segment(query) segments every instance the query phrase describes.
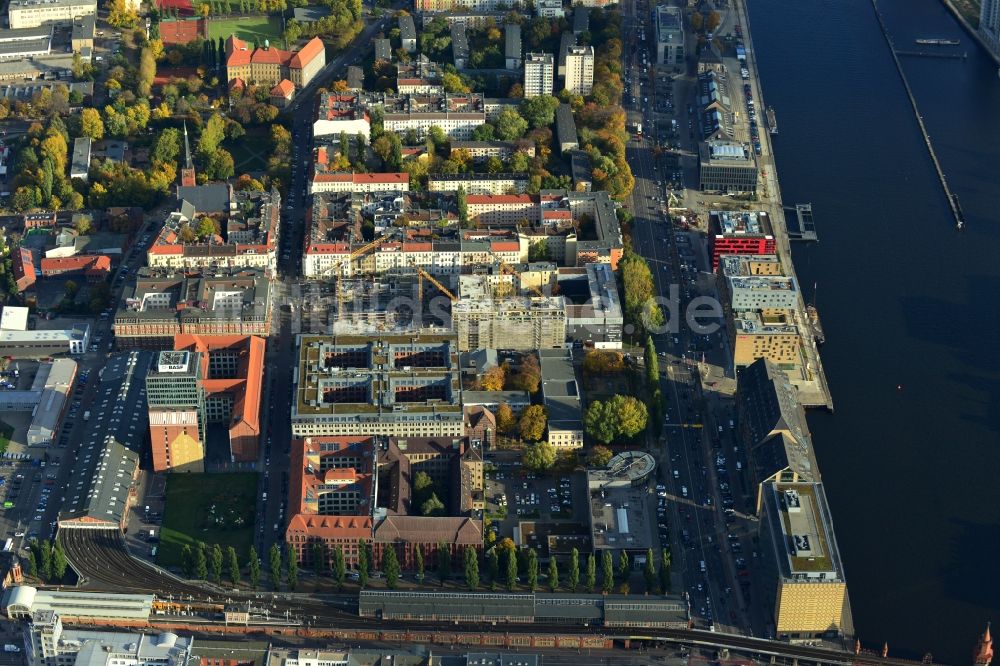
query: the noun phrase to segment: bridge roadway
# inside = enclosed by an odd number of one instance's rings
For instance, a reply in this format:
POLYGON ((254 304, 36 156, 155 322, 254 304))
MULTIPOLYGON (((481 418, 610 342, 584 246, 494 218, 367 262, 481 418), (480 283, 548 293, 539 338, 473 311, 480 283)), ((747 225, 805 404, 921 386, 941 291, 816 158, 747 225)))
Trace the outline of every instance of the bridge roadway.
MULTIPOLYGON (((130 556, 125 548, 122 535, 116 530, 60 529, 59 536, 69 561, 81 577, 83 590, 154 594, 160 599, 184 599, 195 602, 218 603, 228 599, 259 600, 273 619, 284 615, 295 620, 297 628, 305 625, 309 632, 366 631, 445 631, 462 633, 458 625, 448 622, 390 621, 358 617, 355 595, 325 595, 321 598, 295 594, 242 592, 238 593, 210 584, 185 581, 130 556)), ((644 643, 666 642, 691 646, 723 648, 770 657, 833 665, 868 664, 875 666, 912 666, 915 662, 876 655, 854 653, 822 647, 799 645, 757 638, 692 629, 644 628, 635 630, 607 628, 606 638, 644 643)), ((545 625, 536 623, 503 625, 502 634, 540 634, 565 635, 596 632, 595 628, 557 624, 545 625)))

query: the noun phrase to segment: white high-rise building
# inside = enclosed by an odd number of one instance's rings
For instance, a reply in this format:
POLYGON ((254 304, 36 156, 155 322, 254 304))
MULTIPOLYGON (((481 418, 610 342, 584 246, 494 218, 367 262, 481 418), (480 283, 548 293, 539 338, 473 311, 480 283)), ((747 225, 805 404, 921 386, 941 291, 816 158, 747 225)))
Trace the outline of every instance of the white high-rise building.
POLYGON ((554 71, 554 59, 551 54, 543 53, 527 53, 524 64, 524 96, 527 98, 542 95, 551 95, 553 91, 554 71))
POLYGON ((982 0, 979 32, 982 37, 996 57, 1000 58, 1000 0, 982 0))
POLYGON ((590 94, 593 88, 594 70, 594 52, 592 46, 572 46, 567 49, 566 57, 565 88, 574 94, 585 95, 590 94))

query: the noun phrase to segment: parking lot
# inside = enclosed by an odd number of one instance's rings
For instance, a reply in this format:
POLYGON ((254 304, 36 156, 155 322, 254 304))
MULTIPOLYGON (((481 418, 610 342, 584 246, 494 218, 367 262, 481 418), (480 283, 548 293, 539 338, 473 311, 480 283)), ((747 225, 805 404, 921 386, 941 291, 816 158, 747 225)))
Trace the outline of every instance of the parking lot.
POLYGON ((523 471, 519 463, 498 463, 495 471, 487 474, 486 485, 487 515, 494 519, 490 528, 497 540, 507 537, 514 538, 514 531, 520 521, 544 521, 589 524, 587 513, 587 493, 585 476, 578 472, 568 476, 540 475, 523 471))

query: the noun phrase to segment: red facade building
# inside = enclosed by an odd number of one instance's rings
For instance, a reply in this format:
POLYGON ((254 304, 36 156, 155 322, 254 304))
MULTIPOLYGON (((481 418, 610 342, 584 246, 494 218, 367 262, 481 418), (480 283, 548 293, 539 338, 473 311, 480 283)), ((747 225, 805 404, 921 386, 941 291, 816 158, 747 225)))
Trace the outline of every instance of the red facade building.
POLYGON ((713 272, 717 270, 720 257, 727 254, 748 255, 770 255, 776 253, 776 246, 769 218, 765 212, 742 212, 716 211, 711 213, 709 227, 709 245, 713 272))

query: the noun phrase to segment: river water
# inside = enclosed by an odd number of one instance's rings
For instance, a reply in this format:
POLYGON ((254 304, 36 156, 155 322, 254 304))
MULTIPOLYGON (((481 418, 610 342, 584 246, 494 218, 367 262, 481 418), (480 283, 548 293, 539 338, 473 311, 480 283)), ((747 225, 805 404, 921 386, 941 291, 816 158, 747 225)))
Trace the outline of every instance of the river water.
POLYGON ((887 640, 892 654, 919 658, 926 651, 951 664, 968 664, 976 637, 988 619, 1000 620, 1000 578, 997 574, 1000 533, 1000 255, 1000 84, 996 67, 937 0, 878 0, 898 49, 968 52, 968 60, 903 58, 903 64, 951 187, 959 196, 967 218, 967 230, 958 234, 869 0, 750 0, 751 23, 767 104, 775 106, 780 133, 774 142, 785 203, 813 202, 820 242, 794 248, 795 267, 808 297, 818 282, 817 301, 828 340, 822 352, 837 411, 809 415, 845 567, 857 631, 865 647, 878 648, 887 640), (917 37, 960 38, 959 47, 917 47, 917 37))

